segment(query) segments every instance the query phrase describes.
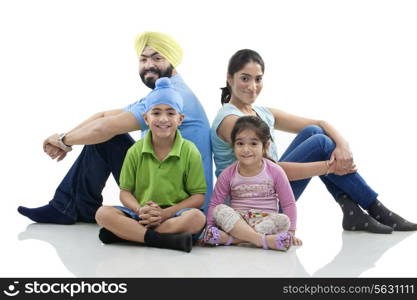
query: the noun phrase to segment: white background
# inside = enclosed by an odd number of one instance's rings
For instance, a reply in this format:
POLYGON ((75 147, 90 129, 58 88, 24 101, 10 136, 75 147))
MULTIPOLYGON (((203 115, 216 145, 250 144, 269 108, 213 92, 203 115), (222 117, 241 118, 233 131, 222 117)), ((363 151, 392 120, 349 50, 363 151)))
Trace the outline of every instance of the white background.
MULTIPOLYGON (((1 276, 66 276, 72 274, 61 264, 41 264, 42 259, 57 259, 49 243, 33 242, 30 250, 16 237, 30 222, 16 214, 17 205, 40 206, 50 200, 55 188, 79 152, 80 146, 61 163, 50 160, 42 151, 42 142, 48 135, 67 131, 91 115, 99 111, 123 107, 147 94, 149 90, 140 82, 133 42, 136 34, 146 30, 167 32, 182 45, 185 55, 177 70, 200 99, 211 122, 220 106, 220 87, 224 86, 228 59, 236 51, 243 48, 252 48, 262 55, 266 64, 264 88, 256 104, 279 108, 298 115, 325 120, 333 124, 349 142, 361 174, 380 195, 381 199, 388 207, 417 222, 417 203, 415 187, 416 157, 415 102, 417 98, 417 5, 415 1, 245 1, 162 1, 45 1, 1 0, 0 5, 0 54, 1 146, 0 150, 1 194, 0 229, 5 238, 1 248, 1 276), (28 268, 16 268, 17 261, 29 264, 28 268)), ((298 203, 299 215, 299 234, 306 244, 298 251, 304 267, 310 275, 330 261, 340 248, 341 212, 319 181, 315 178, 298 203), (317 246, 317 231, 322 235, 317 246)), ((394 248, 385 254, 378 269, 369 269, 362 276, 417 276, 415 258, 407 256, 417 245, 413 235, 402 248, 394 248)), ((116 184, 110 179, 104 194, 106 204, 118 204, 116 184)), ((279 154, 283 152, 294 136, 278 132, 279 154)))

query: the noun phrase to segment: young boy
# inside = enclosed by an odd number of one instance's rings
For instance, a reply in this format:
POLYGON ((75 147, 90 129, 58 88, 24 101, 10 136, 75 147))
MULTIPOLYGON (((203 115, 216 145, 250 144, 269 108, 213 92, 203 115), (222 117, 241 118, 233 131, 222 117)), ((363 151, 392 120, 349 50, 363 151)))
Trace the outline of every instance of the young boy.
POLYGON ((178 128, 184 119, 182 98, 172 85, 168 78, 161 78, 156 83, 156 87, 147 97, 144 118, 150 129, 143 139, 136 142, 127 152, 122 168, 120 179, 120 200, 124 206, 102 206, 96 213, 96 222, 103 227, 100 231, 99 238, 104 244, 122 241, 132 241, 155 247, 182 250, 190 253, 192 246, 192 233, 194 241, 205 225, 205 216, 199 209, 204 203, 204 195, 206 191, 206 186, 201 156, 195 145, 191 142, 182 138, 178 128))

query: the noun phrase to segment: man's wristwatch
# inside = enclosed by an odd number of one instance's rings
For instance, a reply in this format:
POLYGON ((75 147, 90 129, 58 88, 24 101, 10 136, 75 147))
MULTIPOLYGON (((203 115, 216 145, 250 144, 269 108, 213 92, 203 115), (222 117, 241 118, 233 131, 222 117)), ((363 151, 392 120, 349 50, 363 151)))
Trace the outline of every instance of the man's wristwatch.
POLYGON ((63 142, 63 140, 66 135, 66 133, 61 133, 58 137, 58 141, 60 145, 60 146, 64 151, 68 152, 72 150, 72 147, 67 145, 63 142))

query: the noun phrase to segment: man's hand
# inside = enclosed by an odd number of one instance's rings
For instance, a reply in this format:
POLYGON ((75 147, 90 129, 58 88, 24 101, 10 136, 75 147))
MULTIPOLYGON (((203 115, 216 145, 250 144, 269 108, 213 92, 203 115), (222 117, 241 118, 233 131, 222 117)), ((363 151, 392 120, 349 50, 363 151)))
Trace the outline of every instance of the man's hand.
POLYGON ((48 144, 44 146, 45 152, 46 153, 53 159, 57 159, 57 161, 60 161, 64 159, 67 153, 63 150, 50 144, 48 144))
POLYGON ((54 134, 44 140, 43 145, 43 151, 53 159, 57 159, 57 161, 62 161, 65 157, 67 152, 72 151, 67 149, 62 149, 58 139, 59 135, 58 134, 54 134))

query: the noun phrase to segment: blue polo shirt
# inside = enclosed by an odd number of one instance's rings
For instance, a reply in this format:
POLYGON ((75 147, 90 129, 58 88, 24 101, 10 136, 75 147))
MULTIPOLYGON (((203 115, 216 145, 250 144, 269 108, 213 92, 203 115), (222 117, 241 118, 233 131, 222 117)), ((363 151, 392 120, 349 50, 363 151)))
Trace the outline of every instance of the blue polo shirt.
MULTIPOLYGON (((207 186, 207 191, 205 195, 205 203, 203 208, 206 212, 213 188, 213 173, 212 154, 210 136, 210 126, 204 109, 198 99, 188 86, 186 85, 181 76, 178 74, 170 78, 170 79, 175 88, 182 95, 184 106, 184 112, 185 118, 179 129, 183 137, 184 138, 193 142, 199 150, 202 157, 205 177, 207 186)), ((124 111, 133 113, 140 125, 142 131, 141 133, 142 139, 149 129, 144 120, 142 115, 144 114, 145 110, 144 102, 146 98, 142 98, 124 108, 124 111)))

